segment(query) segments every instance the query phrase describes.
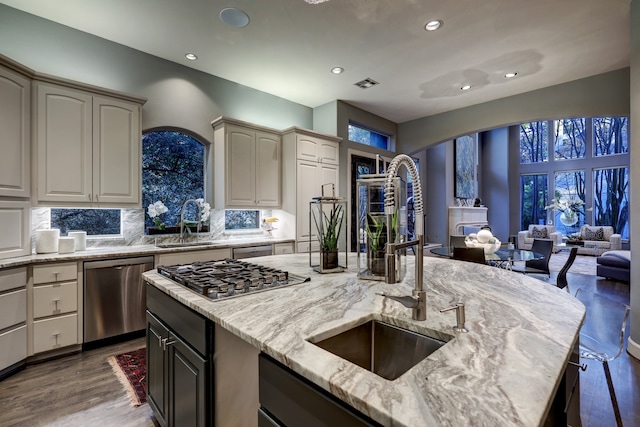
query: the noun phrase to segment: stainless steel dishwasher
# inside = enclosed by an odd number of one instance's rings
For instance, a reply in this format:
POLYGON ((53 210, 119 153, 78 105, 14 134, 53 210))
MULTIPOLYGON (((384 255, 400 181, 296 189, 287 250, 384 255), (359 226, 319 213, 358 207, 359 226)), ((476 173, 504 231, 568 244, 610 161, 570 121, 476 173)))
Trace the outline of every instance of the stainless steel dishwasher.
POLYGON ((141 274, 146 271, 153 269, 154 257, 134 257, 84 262, 84 321, 83 346, 90 343, 130 333, 146 329, 146 295, 144 283, 141 274))

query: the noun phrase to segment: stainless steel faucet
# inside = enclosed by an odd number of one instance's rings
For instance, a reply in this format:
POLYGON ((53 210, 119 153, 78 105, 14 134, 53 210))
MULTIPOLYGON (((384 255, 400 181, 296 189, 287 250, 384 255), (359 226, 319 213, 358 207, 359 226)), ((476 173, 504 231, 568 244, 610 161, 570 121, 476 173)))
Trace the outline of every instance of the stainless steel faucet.
POLYGON ((401 303, 412 310, 412 319, 417 320, 426 320, 426 294, 423 281, 423 250, 424 242, 422 217, 423 219, 423 202, 419 175, 415 164, 411 158, 403 153, 393 158, 388 167, 385 185, 385 212, 387 219, 387 229, 391 231, 393 214, 395 213, 395 199, 393 180, 396 176, 399 166, 405 165, 411 176, 413 183, 416 239, 411 241, 396 243, 386 243, 386 257, 385 282, 392 284, 397 282, 398 274, 395 260, 397 251, 410 246, 415 246, 415 285, 411 296, 395 296, 379 294, 401 303))
POLYGON ((197 209, 196 228, 196 232, 198 233, 200 232, 201 222, 200 220, 202 216, 202 210, 200 205, 197 200, 193 199, 189 199, 185 201, 182 207, 180 217, 180 243, 184 243, 184 215, 186 207, 189 203, 194 203, 197 209))

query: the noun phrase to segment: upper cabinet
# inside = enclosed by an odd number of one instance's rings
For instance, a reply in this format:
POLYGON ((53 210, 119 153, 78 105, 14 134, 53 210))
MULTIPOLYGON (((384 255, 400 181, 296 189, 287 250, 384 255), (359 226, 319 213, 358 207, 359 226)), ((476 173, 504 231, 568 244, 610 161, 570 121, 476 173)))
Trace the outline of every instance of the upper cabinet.
POLYGON ((0 196, 28 198, 30 194, 30 79, 9 66, 8 60, 6 67, 0 64, 0 144, 2 151, 0 158, 0 196))
POLYGON ((219 118, 212 122, 214 129, 214 146, 215 166, 214 170, 215 184, 215 207, 219 209, 278 208, 281 204, 281 138, 277 131, 226 118, 219 118))
POLYGON ((140 206, 141 154, 141 103, 47 82, 35 81, 34 86, 35 121, 34 130, 34 177, 34 181, 37 205, 112 206, 140 206))

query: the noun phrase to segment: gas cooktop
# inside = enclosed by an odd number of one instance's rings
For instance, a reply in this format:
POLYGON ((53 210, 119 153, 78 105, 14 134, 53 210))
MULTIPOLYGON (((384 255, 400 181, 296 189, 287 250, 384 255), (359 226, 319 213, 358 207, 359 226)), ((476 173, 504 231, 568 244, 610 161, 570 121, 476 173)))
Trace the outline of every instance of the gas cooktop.
POLYGON ((193 262, 195 263, 167 266, 157 266, 157 272, 209 299, 216 300, 227 299, 244 295, 297 284, 310 281, 310 278, 291 274, 286 271, 234 259, 226 259, 217 261, 193 262))

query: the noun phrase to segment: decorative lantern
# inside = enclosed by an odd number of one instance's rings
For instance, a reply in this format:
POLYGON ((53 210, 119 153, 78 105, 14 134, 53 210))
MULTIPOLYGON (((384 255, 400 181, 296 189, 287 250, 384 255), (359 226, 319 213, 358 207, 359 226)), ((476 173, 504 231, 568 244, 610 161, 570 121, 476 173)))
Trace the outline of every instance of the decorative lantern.
MULTIPOLYGON (((365 279, 385 280, 386 266, 386 242, 395 243, 405 242, 407 238, 407 191, 406 182, 399 177, 393 178, 393 190, 395 194, 395 211, 393 215, 386 216, 384 207, 386 174, 372 174, 370 175, 362 175, 357 181, 357 210, 359 231, 358 236, 358 250, 357 259, 358 277, 365 279)), ((397 271, 396 281, 401 280, 406 270, 406 248, 395 252, 397 271)))
POLYGON ((314 198, 310 203, 310 235, 309 254, 310 266, 320 273, 329 273, 342 272, 347 268, 346 237, 346 230, 347 202, 342 198, 335 197, 335 186, 331 183, 333 196, 324 196, 324 186, 322 186, 322 196, 314 198), (319 250, 315 250, 313 242, 316 238, 319 244, 319 250))

